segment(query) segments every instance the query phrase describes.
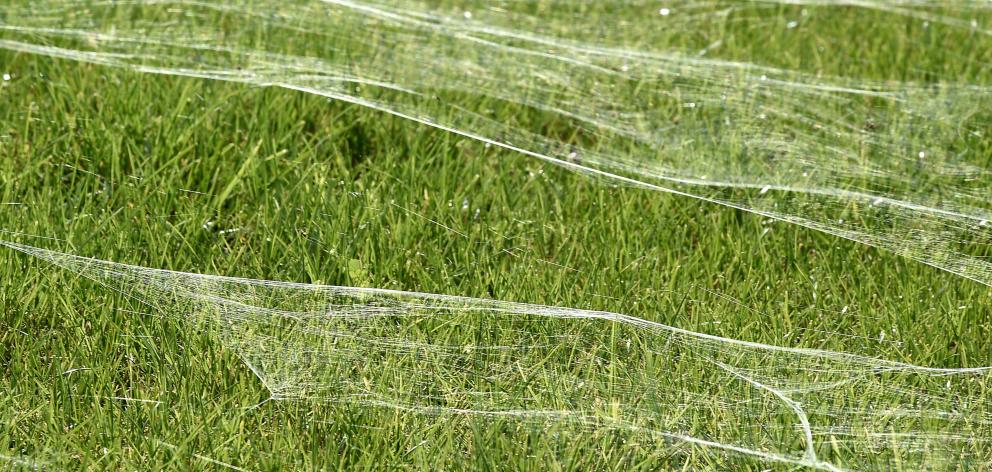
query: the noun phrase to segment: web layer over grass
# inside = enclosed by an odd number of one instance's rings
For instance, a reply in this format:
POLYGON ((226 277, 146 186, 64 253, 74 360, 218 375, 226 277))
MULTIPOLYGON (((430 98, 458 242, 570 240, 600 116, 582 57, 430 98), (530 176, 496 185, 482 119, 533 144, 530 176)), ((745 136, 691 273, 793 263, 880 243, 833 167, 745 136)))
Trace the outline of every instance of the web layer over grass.
POLYGON ((825 470, 901 467, 913 469, 968 469, 988 462, 992 423, 988 402, 988 369, 934 369, 829 351, 775 347, 695 333, 620 314, 420 293, 288 283, 165 271, 98 260, 12 243, 2 244, 103 284, 171 316, 177 316, 212 332, 241 357, 271 393, 271 401, 333 402, 397 409, 432 415, 468 415, 514 421, 530 427, 564 426, 575 429, 611 430, 641 442, 671 443, 714 456, 735 455, 769 463, 790 463, 825 470))
POLYGON ((509 149, 615 182, 693 197, 779 219, 888 250, 988 285, 992 283, 988 244, 992 237, 989 117, 992 101, 980 64, 964 56, 954 71, 923 70, 906 80, 860 76, 841 65, 856 55, 867 62, 890 60, 870 51, 813 49, 836 73, 711 58, 721 39, 698 51, 672 46, 700 29, 746 24, 753 29, 813 30, 806 41, 841 32, 814 21, 818 15, 851 30, 869 13, 885 20, 859 27, 903 21, 921 30, 906 37, 923 56, 943 54, 933 35, 967 42, 966 50, 989 49, 989 5, 982 2, 802 2, 802 11, 791 2, 723 3, 675 3, 663 9, 645 2, 511 2, 497 5, 463 2, 250 1, 197 2, 191 1, 84 2, 47 0, 9 9, 0 26, 2 48, 160 74, 188 76, 288 88, 357 104, 509 149), (781 25, 779 16, 764 14, 771 8, 792 9, 797 19, 781 25))

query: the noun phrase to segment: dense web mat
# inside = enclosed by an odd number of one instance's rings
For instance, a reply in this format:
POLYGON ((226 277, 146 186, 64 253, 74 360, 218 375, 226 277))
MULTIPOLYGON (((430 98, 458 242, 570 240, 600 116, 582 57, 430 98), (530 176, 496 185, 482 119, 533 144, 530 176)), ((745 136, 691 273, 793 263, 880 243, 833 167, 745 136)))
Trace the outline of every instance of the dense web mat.
POLYGON ((556 422, 574 428, 614 429, 643 441, 675 442, 714 455, 740 455, 770 463, 789 463, 824 470, 842 470, 884 466, 939 469, 970 468, 988 461, 990 432, 987 368, 935 369, 822 350, 784 348, 699 334, 620 314, 411 292, 287 283, 166 271, 103 261, 12 243, 2 244, 96 281, 159 310, 211 330, 250 367, 276 400, 335 402, 397 409, 433 415, 472 415, 510 419, 535 426, 556 422))
MULTIPOLYGON (((988 88, 934 71, 926 83, 815 74, 653 48, 654 39, 682 35, 716 21, 762 23, 755 13, 776 3, 678 2, 660 10, 652 1, 456 3, 315 1, 43 1, 9 9, 0 25, 2 48, 160 74, 190 76, 288 88, 365 106, 618 182, 712 201, 883 248, 985 284, 992 284, 988 245, 992 237, 988 136, 992 98, 988 88)), ((986 2, 867 1, 832 4, 809 2, 808 8, 855 8, 883 12, 886 22, 909 18, 985 39, 992 7, 986 2)), ((800 19, 780 27, 798 27, 800 19)))

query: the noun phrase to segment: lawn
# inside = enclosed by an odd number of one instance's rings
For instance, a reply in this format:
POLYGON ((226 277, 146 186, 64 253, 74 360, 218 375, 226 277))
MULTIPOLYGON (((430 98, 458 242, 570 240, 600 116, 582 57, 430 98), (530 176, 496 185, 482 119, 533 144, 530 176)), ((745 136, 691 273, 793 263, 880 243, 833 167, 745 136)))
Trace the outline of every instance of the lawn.
MULTIPOLYGON (((992 366, 992 298, 988 231, 965 227, 927 233, 930 224, 952 224, 912 209, 847 230, 843 224, 818 231, 780 219, 801 212, 817 224, 857 211, 854 199, 782 195, 768 188, 658 191, 509 149, 544 153, 546 143, 560 143, 560 155, 614 159, 598 167, 627 178, 644 174, 628 163, 644 153, 643 131, 663 123, 671 130, 650 170, 715 171, 779 185, 787 175, 744 159, 750 133, 767 132, 764 143, 796 132, 804 109, 840 130, 870 112, 878 123, 849 134, 793 134, 780 159, 839 170, 818 183, 989 211, 992 136, 988 130, 992 59, 990 7, 974 2, 868 2, 864 7, 720 2, 674 3, 664 16, 655 4, 635 2, 500 2, 521 15, 513 28, 625 50, 671 51, 730 64, 753 63, 797 77, 840 77, 835 83, 914 87, 900 103, 873 97, 843 98, 803 89, 754 102, 731 96, 730 116, 766 109, 785 112, 766 128, 759 117, 720 126, 725 114, 689 115, 683 94, 712 98, 730 90, 711 63, 682 62, 658 85, 676 91, 635 109, 640 80, 619 91, 598 82, 600 72, 562 77, 576 65, 547 70, 551 85, 520 89, 512 74, 538 70, 538 61, 476 81, 457 79, 459 63, 434 64, 437 74, 416 71, 425 53, 393 29, 328 31, 341 5, 301 3, 292 19, 239 23, 244 17, 266 18, 276 1, 220 2, 216 11, 187 1, 115 10, 95 2, 44 1, 0 8, 0 240, 149 268, 265 280, 431 293, 618 313, 698 333, 788 348, 812 348, 935 368, 992 366), (321 75, 329 67, 285 59, 307 57, 385 71, 393 46, 415 58, 384 77, 436 95, 404 98, 394 90, 367 84, 347 97, 271 85, 293 72, 321 75), (213 25, 232 34, 224 41, 285 56, 241 58, 234 52, 203 49, 206 58, 189 58, 158 42, 164 34, 208 44, 213 25), (84 28, 90 20, 151 30, 142 46, 9 27, 84 28), (135 58, 95 59, 24 47, 24 43, 135 54, 135 58), (938 154, 921 169, 896 163, 895 150, 938 154), (241 60, 265 74, 215 81, 241 60), (863 161, 842 161, 827 149, 861 149, 863 161), (555 107, 591 114, 598 128, 555 107)), ((118 286, 0 247, 0 467, 76 470, 395 470, 793 470, 797 465, 634 430, 543 418, 454 413, 444 408, 474 404, 464 398, 436 401, 437 411, 415 411, 372 401, 349 401, 333 388, 282 400, 245 357, 264 334, 193 323, 189 307, 120 274, 118 286)), ((614 321, 525 317, 519 322, 474 325, 470 311, 458 311, 457 328, 431 325, 409 339, 463 346, 579 340, 564 350, 535 349, 521 361, 559 363, 578 381, 617 380, 620 400, 646 395, 642 388, 710 395, 759 394, 747 384, 725 387, 726 375, 704 367, 716 357, 752 368, 766 361, 785 371, 791 356, 727 349, 701 353, 688 341, 676 357, 658 360, 630 351, 631 341, 653 353, 655 336, 614 321), (627 365, 647 369, 633 373, 605 372, 627 365)), ((989 375, 926 378, 871 372, 872 388, 826 389, 825 398, 854 400, 819 413, 826 422, 857 405, 888 406, 893 415, 862 427, 898 436, 906 413, 923 418, 911 430, 919 444, 954 444, 950 457, 837 429, 816 437, 817 456, 839 468, 979 470, 992 462, 989 375), (935 403, 905 394, 903 388, 968 400, 970 430, 947 431, 935 403)), ((750 410, 735 419, 738 405, 701 405, 685 420, 662 408, 655 427, 729 443, 768 446, 801 458, 806 445, 790 412, 750 410)), ((267 344, 276 359, 315 345, 327 359, 351 349, 372 354, 353 381, 379 379, 378 394, 416 396, 417 381, 454 366, 412 364, 387 348, 366 350, 323 338, 267 344)), ((501 384, 508 405, 563 402, 553 378, 542 389, 501 384)), ((454 18, 509 23, 495 8, 438 1, 429 9, 454 18)), ((460 390, 467 396, 484 381, 467 375, 460 390)), ((224 294, 263 298, 271 295, 228 288, 224 294)), ((849 363, 823 364, 839 379, 849 363)), ((505 56, 476 55, 499 67, 512 52, 505 56)), ((504 46, 523 48, 524 38, 510 38, 504 46)), ((399 1, 414 11, 428 5, 399 1)), ((324 79, 305 79, 318 90, 324 79)), ((491 365, 515 368, 502 358, 491 365)))

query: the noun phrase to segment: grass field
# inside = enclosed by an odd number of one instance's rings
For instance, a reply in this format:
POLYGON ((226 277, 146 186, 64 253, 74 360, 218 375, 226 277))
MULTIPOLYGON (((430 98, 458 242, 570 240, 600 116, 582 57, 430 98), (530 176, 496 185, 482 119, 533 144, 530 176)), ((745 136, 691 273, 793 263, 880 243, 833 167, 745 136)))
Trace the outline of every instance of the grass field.
MULTIPOLYGON (((0 148, 0 239, 148 267, 261 279, 438 293, 622 313, 697 332, 774 345, 843 351, 925 366, 954 368, 992 365, 992 292, 989 287, 876 248, 696 199, 617 185, 516 153, 363 107, 297 91, 202 79, 151 74, 5 50, 0 61, 0 148)), ((347 469, 484 470, 759 470, 795 467, 674 443, 639 442, 611 432, 527 428, 510 420, 411 414, 384 407, 303 401, 270 401, 266 387, 214 333, 143 306, 91 281, 6 249, 0 257, 0 455, 12 467, 77 470, 347 469)), ((811 73, 885 81, 943 82, 948 78, 983 87, 992 86, 992 38, 987 35, 874 9, 778 5, 754 9, 735 22, 699 21, 691 32, 656 29, 631 14, 628 34, 607 27, 600 40, 620 44, 638 37, 658 50, 696 51, 722 39, 713 56, 811 73), (809 33, 797 41, 783 24, 809 14, 809 33)), ((971 164, 989 169, 991 134, 969 140, 971 164)), ((865 463, 880 469, 899 468, 899 451, 880 451, 865 463)), ((955 467, 978 470, 992 459, 987 443, 976 441, 977 459, 955 467)), ((532 112, 504 104, 497 116, 520 115, 523 128, 532 112)), ((988 258, 987 241, 970 242, 970 250, 988 258)), ((988 424, 983 431, 960 432, 989 440, 988 424)), ((592 6, 582 15, 611 15, 592 6)))

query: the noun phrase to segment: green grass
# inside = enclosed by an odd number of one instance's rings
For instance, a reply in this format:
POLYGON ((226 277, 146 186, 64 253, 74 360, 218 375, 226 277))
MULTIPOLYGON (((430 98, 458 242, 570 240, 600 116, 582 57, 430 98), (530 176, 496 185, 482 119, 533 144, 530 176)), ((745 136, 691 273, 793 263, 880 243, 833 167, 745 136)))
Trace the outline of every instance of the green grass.
MULTIPOLYGON (((0 90, 0 238, 149 267, 266 279, 411 290, 620 312, 699 332, 772 344, 842 350, 935 367, 992 366, 989 288, 866 246, 688 198, 615 186, 513 153, 372 111, 292 91, 151 75, 1 51, 0 72, 14 75, 0 90), (727 303, 719 310, 688 309, 684 299, 705 296, 705 288, 742 301, 746 308, 727 303)), ((0 252, 0 455, 34 458, 62 468, 94 470, 217 469, 215 460, 253 470, 312 469, 445 469, 568 470, 688 468, 760 470, 769 466, 735 457, 718 458, 672 448, 626 447, 610 434, 552 436, 485 419, 418 417, 372 407, 268 401, 264 385, 217 339, 174 318, 160 317, 93 283, 8 250, 0 252), (155 399, 160 405, 113 398, 155 399)), ((987 84, 990 48, 954 49, 954 32, 934 40, 942 54, 919 56, 904 28, 869 21, 885 49, 863 62, 847 62, 842 54, 820 57, 742 26, 724 41, 725 57, 817 71, 856 72, 871 78, 898 79, 932 70, 987 84)), ((844 51, 863 50, 857 38, 840 34, 850 23, 825 33, 844 51)), ((767 11, 769 18, 788 18, 795 10, 767 11)))

